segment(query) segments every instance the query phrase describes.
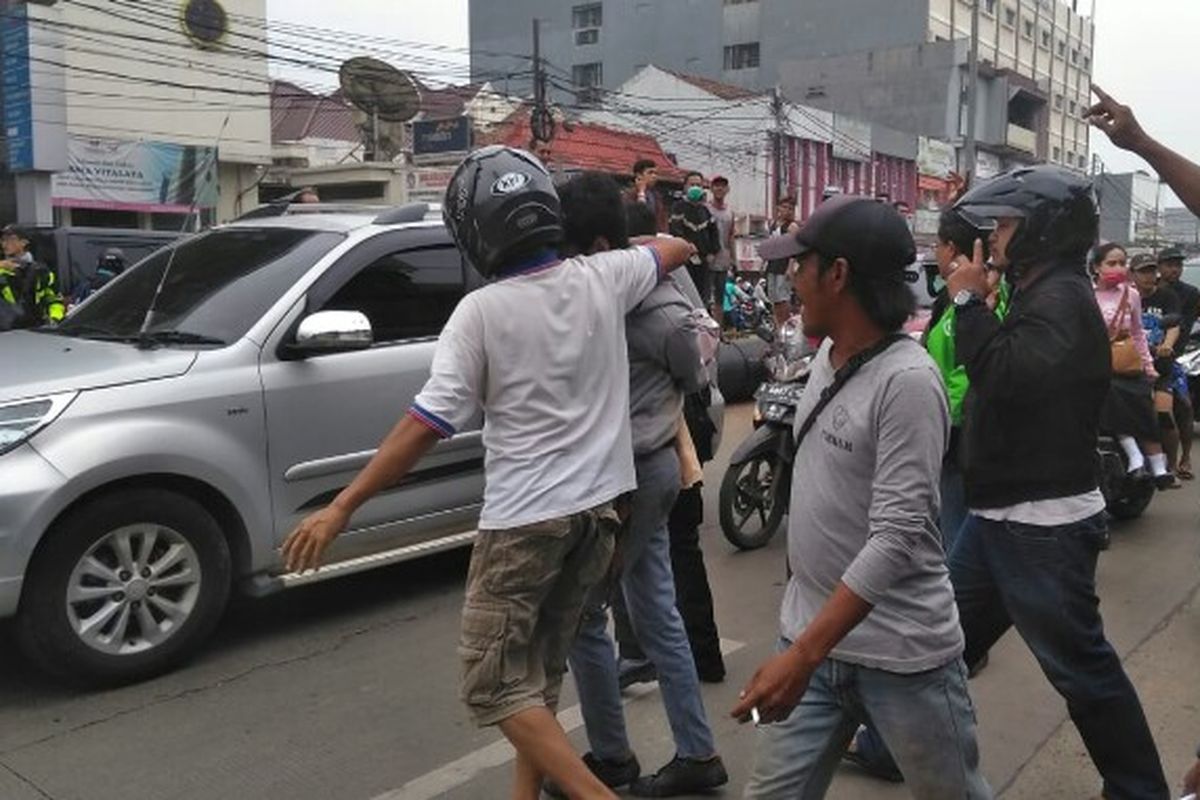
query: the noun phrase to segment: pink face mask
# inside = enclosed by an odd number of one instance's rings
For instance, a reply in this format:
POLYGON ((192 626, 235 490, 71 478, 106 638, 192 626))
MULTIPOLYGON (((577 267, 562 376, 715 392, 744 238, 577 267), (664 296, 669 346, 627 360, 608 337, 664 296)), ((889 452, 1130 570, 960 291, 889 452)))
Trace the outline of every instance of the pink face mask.
POLYGON ((1125 282, 1127 278, 1127 274, 1124 270, 1116 269, 1102 269, 1099 273, 1099 282, 1102 287, 1110 289, 1118 287, 1125 282))

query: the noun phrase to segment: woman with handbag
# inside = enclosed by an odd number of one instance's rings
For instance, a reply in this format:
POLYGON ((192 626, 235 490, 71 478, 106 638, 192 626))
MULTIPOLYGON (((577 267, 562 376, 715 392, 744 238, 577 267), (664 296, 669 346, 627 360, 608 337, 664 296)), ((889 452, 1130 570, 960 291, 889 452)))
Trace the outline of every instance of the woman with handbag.
POLYGON ((1151 476, 1161 489, 1175 482, 1169 471, 1154 408, 1153 395, 1154 382, 1158 377, 1142 323, 1141 294, 1131 285, 1126 251, 1118 244, 1110 243, 1095 249, 1092 266, 1096 276, 1096 297, 1107 327, 1112 349, 1113 375, 1110 390, 1101 414, 1101 429, 1117 437, 1128 458, 1130 472, 1151 476))

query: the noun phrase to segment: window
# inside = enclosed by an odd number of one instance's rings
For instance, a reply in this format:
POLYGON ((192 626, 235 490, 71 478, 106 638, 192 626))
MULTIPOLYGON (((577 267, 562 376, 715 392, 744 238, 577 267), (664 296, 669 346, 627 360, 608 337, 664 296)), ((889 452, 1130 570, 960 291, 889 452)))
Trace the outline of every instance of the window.
POLYGON ((1055 146, 1052 151, 1052 160, 1056 162, 1061 162, 1061 147, 1055 146))
POLYGON ((591 63, 574 65, 572 69, 572 74, 573 82, 577 87, 584 88, 600 87, 603 83, 603 72, 602 63, 598 62, 591 63))
POLYGON ((724 50, 724 70, 730 70, 750 69, 759 67, 760 61, 759 42, 726 46, 724 50))
POLYGON ((1069 112, 1072 116, 1076 115, 1077 111, 1077 104, 1075 100, 1070 100, 1068 104, 1068 108, 1069 112))
POLYGON ((994 16, 996 9, 996 0, 984 0, 983 7, 984 13, 989 16, 994 16))
POLYGON ((1057 110, 1061 110, 1063 106, 1063 96, 1060 94, 1055 94, 1054 99, 1054 108, 1057 110))
POLYGON ((1034 37, 1035 26, 1032 20, 1023 20, 1023 38, 1032 41, 1034 37))
POLYGON ((1079 154, 1079 160, 1078 164, 1081 169, 1087 168, 1087 159, 1086 154, 1079 154))
POLYGON ((572 23, 573 29, 578 30, 590 28, 597 28, 602 26, 602 3, 591 3, 573 7, 572 12, 572 23))
POLYGON ((1074 65, 1079 63, 1080 51, 1076 48, 1072 48, 1071 53, 1071 61, 1074 65))
POLYGON ((1014 28, 1017 20, 1017 13, 1015 9, 1005 6, 1004 11, 1004 25, 1009 28, 1014 28))
POLYGON ((1090 56, 1084 54, 1083 59, 1083 68, 1086 70, 1090 70, 1091 66, 1091 61, 1090 56))
POLYGON ((1057 45, 1057 55, 1061 58, 1065 58, 1066 54, 1066 44, 1064 40, 1058 40, 1057 45))
POLYGON ((575 31, 575 44, 578 46, 598 43, 600 30, 597 28, 590 28, 592 29, 580 30, 575 31))
POLYGON ((1051 35, 1050 31, 1046 30, 1041 30, 1041 47, 1044 49, 1050 49, 1051 43, 1051 35))
POLYGON ((457 249, 452 246, 396 252, 385 256, 365 267, 336 292, 322 309, 361 311, 371 321, 375 342, 384 343, 438 336, 464 292, 463 265, 457 249))

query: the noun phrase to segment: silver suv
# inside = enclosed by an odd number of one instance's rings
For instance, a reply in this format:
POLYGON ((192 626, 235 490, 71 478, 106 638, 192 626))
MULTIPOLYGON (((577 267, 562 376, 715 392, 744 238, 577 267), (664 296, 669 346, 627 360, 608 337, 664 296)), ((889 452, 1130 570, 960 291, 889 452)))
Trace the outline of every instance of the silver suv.
POLYGON ((330 552, 330 565, 304 577, 282 574, 276 547, 302 516, 328 502, 365 463, 426 380, 437 335, 460 297, 480 282, 450 241, 437 208, 419 204, 388 210, 294 206, 282 215, 236 222, 193 237, 150 256, 82 305, 58 328, 3 334, 0 345, 0 618, 14 616, 21 645, 40 665, 67 678, 88 683, 127 682, 163 671, 195 649, 215 627, 234 585, 254 595, 464 545, 472 539, 483 492, 483 453, 478 428, 440 443, 405 480, 363 507, 330 552))

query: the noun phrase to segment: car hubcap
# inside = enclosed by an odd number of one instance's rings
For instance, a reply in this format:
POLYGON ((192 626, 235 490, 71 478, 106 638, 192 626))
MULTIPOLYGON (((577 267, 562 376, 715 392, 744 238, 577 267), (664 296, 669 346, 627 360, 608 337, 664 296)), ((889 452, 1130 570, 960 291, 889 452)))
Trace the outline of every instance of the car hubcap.
POLYGON ((153 523, 142 523, 113 530, 102 537, 84 554, 75 567, 68 582, 66 604, 68 618, 77 636, 87 645, 106 654, 119 655, 141 652, 159 645, 177 631, 192 613, 199 597, 201 570, 197 553, 184 537, 173 529, 153 523))

